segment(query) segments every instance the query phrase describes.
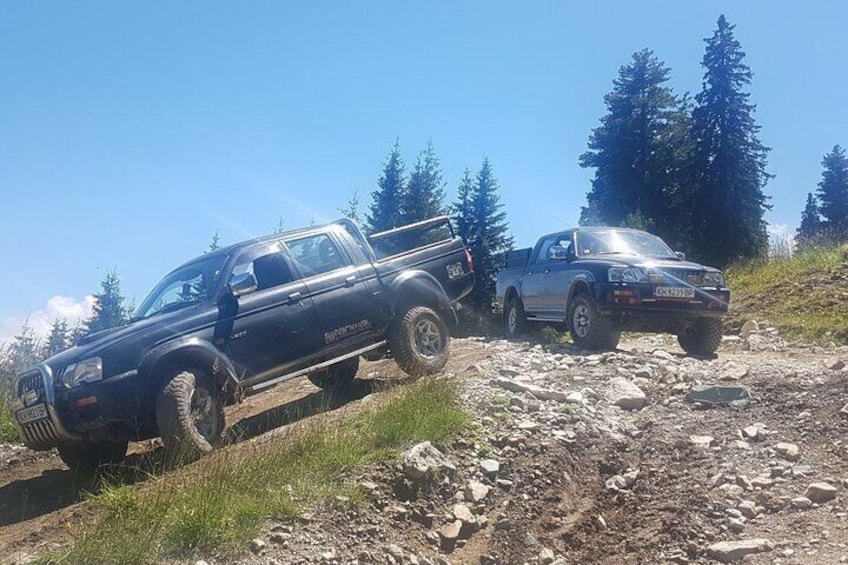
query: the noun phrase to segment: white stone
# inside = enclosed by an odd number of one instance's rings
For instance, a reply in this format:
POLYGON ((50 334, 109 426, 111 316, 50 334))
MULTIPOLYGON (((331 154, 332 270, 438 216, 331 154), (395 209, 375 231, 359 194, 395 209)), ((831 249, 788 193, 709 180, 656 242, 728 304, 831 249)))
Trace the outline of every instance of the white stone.
POLYGON ((626 378, 622 377, 615 377, 608 382, 608 387, 605 396, 608 402, 625 410, 638 410, 644 407, 647 402, 647 398, 645 394, 641 389, 626 378))
POLYGON ((820 504, 831 500, 837 496, 837 487, 825 482, 817 482, 809 485, 806 490, 804 496, 810 499, 814 503, 818 503, 820 504))
POLYGON ((708 556, 723 563, 728 563, 741 561, 748 555, 774 550, 774 543, 770 540, 762 538, 755 538, 753 539, 730 541, 724 541, 712 544, 707 549, 708 556))

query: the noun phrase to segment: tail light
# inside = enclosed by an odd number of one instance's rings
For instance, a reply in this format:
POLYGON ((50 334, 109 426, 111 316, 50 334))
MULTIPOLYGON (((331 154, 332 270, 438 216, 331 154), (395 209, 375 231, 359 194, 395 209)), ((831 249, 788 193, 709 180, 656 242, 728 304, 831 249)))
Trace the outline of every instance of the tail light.
POLYGON ((466 260, 468 271, 469 272, 473 272, 474 270, 474 266, 472 256, 470 252, 466 249, 466 260))

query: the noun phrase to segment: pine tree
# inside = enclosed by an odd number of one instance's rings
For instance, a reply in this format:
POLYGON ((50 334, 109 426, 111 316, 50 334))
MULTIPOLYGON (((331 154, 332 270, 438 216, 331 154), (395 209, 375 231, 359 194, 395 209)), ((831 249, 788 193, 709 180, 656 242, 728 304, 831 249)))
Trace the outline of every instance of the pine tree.
POLYGON ((402 207, 406 190, 405 171, 405 165, 400 153, 399 139, 396 141, 384 165, 382 173, 377 183, 378 187, 372 194, 372 200, 367 217, 368 228, 371 233, 383 231, 403 225, 402 207))
POLYGON ((125 299, 121 293, 120 280, 116 270, 109 270, 101 283, 101 292, 95 295, 92 317, 86 323, 86 333, 89 334, 124 325, 129 321, 129 310, 124 304, 125 299))
POLYGON ((670 69, 647 48, 633 54, 630 64, 621 67, 612 91, 604 97, 608 113, 601 119, 601 125, 593 130, 589 139, 589 151, 580 156, 580 167, 596 169, 591 189, 587 195, 588 206, 581 211, 581 224, 622 225, 628 217, 638 217, 655 226, 664 235, 674 232, 677 227, 673 221, 678 215, 671 209, 675 203, 677 184, 676 172, 679 168, 676 160, 680 115, 686 109, 666 84, 670 75, 670 69))
POLYGON ((796 232, 796 243, 803 247, 815 239, 821 233, 823 225, 820 216, 818 204, 813 193, 808 193, 805 208, 801 216, 801 222, 799 227, 796 232))
POLYGON ((354 189, 352 194, 344 208, 338 208, 337 210, 346 218, 358 224, 361 224, 361 220, 359 211, 360 203, 359 189, 354 189))
POLYGON ((220 242, 219 231, 217 228, 212 238, 207 251, 211 252, 215 251, 220 248, 220 242))
POLYGON ((702 90, 697 96, 692 118, 693 147, 689 180, 692 192, 688 196, 690 215, 688 221, 691 252, 704 263, 722 267, 736 259, 764 256, 769 248, 764 212, 770 208, 763 190, 770 177, 766 170, 768 150, 757 137, 761 127, 754 120, 755 106, 749 102, 750 94, 743 90, 751 83, 752 72, 744 62, 745 55, 733 34, 734 27, 722 15, 718 20, 717 28, 712 37, 705 39, 706 47, 702 65, 706 69, 702 90))
POLYGON ((431 140, 419 154, 411 171, 406 189, 401 200, 402 220, 405 225, 444 214, 444 186, 440 164, 431 140))
POLYGON ((26 320, 22 326, 20 332, 13 339, 9 347, 9 356, 10 364, 14 372, 16 372, 28 366, 35 364, 38 360, 39 343, 32 328, 29 324, 29 320, 26 320))
POLYGON ((472 234, 472 228, 474 225, 474 211, 472 205, 472 199, 475 187, 474 180, 469 169, 465 168, 457 190, 457 199, 451 211, 458 234, 465 243, 469 242, 472 234))
MULTIPOLYGON (((458 224, 463 225, 468 232, 465 241, 474 261, 476 282, 469 301, 478 312, 489 312, 495 292, 495 282, 500 255, 512 246, 513 241, 510 235, 506 214, 500 201, 499 185, 490 162, 487 157, 483 162, 470 193, 464 196, 461 191, 455 208, 466 212, 458 214, 458 224)), ((466 179, 465 177, 460 187, 463 192, 466 179)))
POLYGON ((280 234, 284 232, 285 230, 285 226, 282 217, 280 217, 278 221, 278 225, 275 229, 275 234, 280 234))
POLYGON ((56 318, 53 323, 42 353, 43 357, 48 358, 65 350, 70 346, 70 337, 67 322, 64 318, 56 318))
POLYGON ((848 160, 844 149, 839 145, 835 145, 830 153, 826 154, 822 161, 823 171, 821 180, 818 184, 817 196, 820 202, 819 211, 825 220, 822 227, 839 240, 844 240, 848 235, 848 160))

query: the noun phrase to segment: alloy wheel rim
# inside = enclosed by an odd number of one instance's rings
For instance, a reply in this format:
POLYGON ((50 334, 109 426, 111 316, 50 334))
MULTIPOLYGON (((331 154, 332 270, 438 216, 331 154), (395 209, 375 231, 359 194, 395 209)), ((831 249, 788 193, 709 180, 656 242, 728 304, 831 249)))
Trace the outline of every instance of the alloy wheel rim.
POLYGON ((423 356, 428 357, 432 357, 439 354, 444 348, 444 341, 442 335, 437 326, 431 319, 425 319, 420 321, 415 325, 414 332, 414 341, 417 352, 423 356))
POLYGON ((213 399, 212 393, 205 388, 202 387, 194 389, 191 396, 190 409, 191 421, 196 431, 207 440, 213 438, 217 433, 218 422, 217 421, 217 407, 213 399))
POLYGON ((576 335, 582 338, 587 336, 590 330, 590 319, 588 307, 580 303, 575 309, 573 316, 573 325, 576 335))
POLYGON ((514 333, 516 328, 517 322, 517 313, 515 307, 511 307, 508 313, 508 318, 507 323, 509 332, 514 333))

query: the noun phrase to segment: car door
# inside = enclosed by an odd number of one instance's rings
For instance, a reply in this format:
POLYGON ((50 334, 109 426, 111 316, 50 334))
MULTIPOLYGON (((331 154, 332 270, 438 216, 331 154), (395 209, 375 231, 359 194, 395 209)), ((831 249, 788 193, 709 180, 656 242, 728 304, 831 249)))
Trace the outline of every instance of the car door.
POLYGON ((251 386, 274 377, 303 367, 310 356, 315 354, 322 346, 320 336, 315 330, 318 320, 316 309, 304 283, 298 275, 280 242, 275 242, 247 250, 234 260, 230 278, 251 274, 255 280, 255 290, 237 298, 222 302, 221 311, 231 310, 232 323, 224 337, 230 357, 244 374, 243 385, 251 386))
POLYGON ((544 285, 545 271, 549 265, 548 255, 550 248, 554 243, 556 239, 553 235, 542 240, 537 247, 535 251, 536 255, 531 258, 531 263, 528 267, 523 278, 522 287, 522 298, 524 305, 525 312, 540 316, 545 314, 545 306, 544 285))
POLYGON ((381 334, 383 314, 381 297, 374 296, 379 293, 379 282, 372 266, 356 266, 347 248, 342 244, 336 233, 326 232, 312 235, 287 239, 285 243, 296 266, 303 277, 309 298, 314 301, 318 315, 318 334, 326 351, 322 357, 331 357, 361 348, 377 340, 376 336, 381 334))
POLYGON ((566 250, 566 256, 551 257, 544 280, 544 293, 546 297, 546 304, 547 310, 552 317, 565 319, 569 289, 576 271, 572 263, 574 257, 573 244, 570 232, 559 236, 552 247, 556 246, 566 250))

